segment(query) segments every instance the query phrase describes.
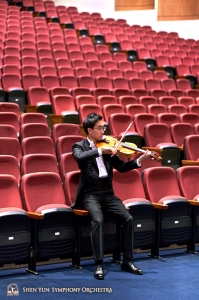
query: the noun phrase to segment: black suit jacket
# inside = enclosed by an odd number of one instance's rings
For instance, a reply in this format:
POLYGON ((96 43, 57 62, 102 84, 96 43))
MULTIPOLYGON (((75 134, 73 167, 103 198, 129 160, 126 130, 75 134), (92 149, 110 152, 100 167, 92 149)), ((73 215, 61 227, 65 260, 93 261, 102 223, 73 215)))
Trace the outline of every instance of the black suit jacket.
MULTIPOLYGON (((81 207, 81 197, 83 193, 84 189, 84 185, 85 181, 90 183, 92 185, 93 180, 99 178, 99 173, 96 158, 99 157, 98 149, 91 149, 87 138, 83 140, 74 144, 72 148, 74 158, 78 164, 79 168, 81 171, 81 175, 77 191, 76 202, 71 206, 76 207, 81 207)), ((112 186, 113 168, 114 168, 120 172, 127 172, 138 167, 136 160, 128 161, 130 162, 125 162, 116 155, 112 156, 111 155, 103 154, 103 158, 104 162, 108 175, 110 183, 110 186, 112 186)))

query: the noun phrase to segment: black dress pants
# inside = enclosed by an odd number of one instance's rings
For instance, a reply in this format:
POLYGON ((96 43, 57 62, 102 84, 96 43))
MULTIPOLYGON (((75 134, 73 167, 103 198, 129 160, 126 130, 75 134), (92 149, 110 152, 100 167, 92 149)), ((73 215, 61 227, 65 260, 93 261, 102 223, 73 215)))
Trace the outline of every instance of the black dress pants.
POLYGON ((107 191, 94 191, 84 195, 82 201, 82 205, 83 209, 88 210, 91 221, 91 239, 93 250, 94 258, 96 262, 103 260, 103 251, 104 247, 103 238, 103 210, 109 212, 116 221, 120 225, 122 229, 123 247, 123 258, 130 260, 133 256, 133 218, 126 209, 124 205, 120 199, 114 195, 113 190, 107 191))

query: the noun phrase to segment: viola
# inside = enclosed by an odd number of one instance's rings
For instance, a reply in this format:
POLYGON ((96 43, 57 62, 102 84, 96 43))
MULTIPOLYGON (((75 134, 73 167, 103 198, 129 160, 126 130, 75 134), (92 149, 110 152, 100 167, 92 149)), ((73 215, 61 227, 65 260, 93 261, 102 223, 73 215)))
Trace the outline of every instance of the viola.
MULTIPOLYGON (((136 144, 127 142, 121 142, 116 139, 116 138, 109 136, 105 136, 107 137, 103 140, 96 143, 96 147, 98 148, 102 148, 105 146, 115 147, 117 150, 117 154, 128 158, 132 157, 135 153, 135 152, 139 152, 146 153, 146 151, 142 149, 138 148, 136 144)), ((158 154, 157 152, 151 152, 151 158, 155 160, 155 162, 160 162, 162 159, 158 154)))

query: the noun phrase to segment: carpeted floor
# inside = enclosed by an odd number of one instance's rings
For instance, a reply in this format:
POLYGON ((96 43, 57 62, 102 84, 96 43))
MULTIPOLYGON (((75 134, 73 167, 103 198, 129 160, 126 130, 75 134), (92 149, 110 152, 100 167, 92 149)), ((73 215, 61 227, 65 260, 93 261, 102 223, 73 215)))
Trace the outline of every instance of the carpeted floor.
POLYGON ((81 270, 70 267, 69 263, 63 263, 38 266, 39 275, 33 275, 25 272, 24 268, 4 270, 0 270, 0 300, 16 298, 20 300, 45 299, 71 299, 92 299, 99 300, 111 299, 142 300, 146 299, 165 300, 185 300, 189 299, 194 300, 199 299, 198 279, 199 269, 199 255, 190 254, 181 249, 176 250, 160 251, 162 260, 158 260, 153 258, 148 257, 146 253, 139 254, 135 254, 134 263, 144 271, 144 276, 133 275, 120 270, 120 265, 111 262, 107 257, 104 262, 105 274, 105 279, 101 281, 94 279, 93 275, 94 265, 93 260, 85 260, 81 262, 83 267, 81 270))

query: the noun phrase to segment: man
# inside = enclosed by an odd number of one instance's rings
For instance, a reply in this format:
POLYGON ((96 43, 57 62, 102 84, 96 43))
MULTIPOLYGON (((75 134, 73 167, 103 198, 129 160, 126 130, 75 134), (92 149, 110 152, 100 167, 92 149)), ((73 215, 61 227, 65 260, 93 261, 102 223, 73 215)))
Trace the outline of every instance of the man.
POLYGON ((84 130, 87 135, 87 138, 80 142, 75 143, 72 148, 74 159, 76 160, 81 171, 81 176, 78 188, 76 201, 73 207, 80 207, 83 209, 88 210, 91 221, 91 238, 94 257, 96 265, 94 273, 94 277, 97 279, 104 279, 103 258, 103 217, 102 208, 109 212, 119 223, 123 231, 124 244, 123 247, 123 261, 121 265, 122 270, 135 274, 142 275, 143 273, 131 260, 133 256, 133 221, 132 217, 126 209, 121 200, 115 196, 112 186, 113 168, 114 168, 120 172, 126 172, 136 168, 140 167, 142 162, 150 157, 151 153, 148 150, 136 160, 125 162, 119 158, 116 154, 117 151, 115 147, 106 146, 97 149, 95 144, 103 139, 103 136, 105 129, 103 118, 98 114, 92 113, 87 116, 83 123, 84 130))

